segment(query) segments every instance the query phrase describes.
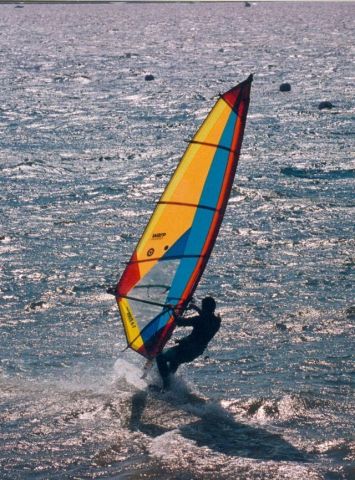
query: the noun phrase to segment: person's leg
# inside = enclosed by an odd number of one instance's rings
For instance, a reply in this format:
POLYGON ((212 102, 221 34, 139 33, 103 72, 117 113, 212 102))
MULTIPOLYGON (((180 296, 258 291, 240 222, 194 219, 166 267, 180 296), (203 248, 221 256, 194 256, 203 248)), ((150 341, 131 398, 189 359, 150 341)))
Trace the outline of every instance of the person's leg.
POLYGON ((167 352, 166 359, 169 364, 169 374, 174 374, 182 363, 187 363, 192 361, 196 358, 202 353, 200 350, 196 350, 193 346, 189 347, 185 346, 178 346, 173 348, 172 348, 167 352))
POLYGON ((166 357, 166 352, 162 352, 156 357, 156 361, 159 373, 163 380, 169 375, 169 368, 166 357))
POLYGON ((177 359, 173 359, 175 360, 170 361, 169 366, 169 370, 170 374, 175 374, 177 370, 180 365, 180 362, 177 361, 177 359))
POLYGON ((183 347, 179 346, 174 354, 169 362, 169 370, 171 374, 175 373, 180 365, 184 363, 188 363, 192 361, 196 358, 201 354, 201 350, 196 350, 193 346, 189 347, 185 346, 183 347))
POLYGON ((170 373, 174 373, 176 370, 179 364, 177 361, 177 353, 178 347, 173 347, 157 356, 156 359, 158 370, 163 381, 163 387, 167 389, 170 387, 170 381, 169 377, 170 373))

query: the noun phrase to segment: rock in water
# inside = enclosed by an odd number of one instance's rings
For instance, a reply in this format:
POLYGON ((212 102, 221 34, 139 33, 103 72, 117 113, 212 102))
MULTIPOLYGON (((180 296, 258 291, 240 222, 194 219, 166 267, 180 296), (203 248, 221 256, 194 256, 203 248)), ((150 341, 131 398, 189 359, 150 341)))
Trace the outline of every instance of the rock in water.
POLYGON ((282 83, 279 88, 281 92, 287 92, 291 91, 291 85, 288 83, 282 83))
POLYGON ((326 109, 331 109, 333 108, 333 104, 331 102, 327 101, 324 101, 320 102, 318 106, 319 110, 326 109))
POLYGON ((287 326, 283 323, 276 323, 276 325, 275 325, 278 330, 283 331, 287 331, 287 326))
POLYGON ((349 320, 355 320, 355 305, 353 305, 349 307, 346 310, 346 315, 349 320))
POLYGON ((145 76, 145 80, 147 81, 151 81, 155 79, 155 77, 153 75, 149 74, 145 76))

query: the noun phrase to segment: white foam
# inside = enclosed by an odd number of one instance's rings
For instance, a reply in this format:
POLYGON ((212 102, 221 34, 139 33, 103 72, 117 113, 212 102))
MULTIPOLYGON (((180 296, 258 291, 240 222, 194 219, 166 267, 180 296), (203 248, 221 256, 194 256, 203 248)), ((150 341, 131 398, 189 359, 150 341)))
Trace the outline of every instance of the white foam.
POLYGON ((183 437, 182 437, 177 429, 165 433, 155 438, 151 443, 149 447, 149 452, 152 456, 164 459, 180 458, 179 457, 182 451, 186 450, 187 446, 194 447, 196 443, 183 437))
POLYGON ((118 358, 114 364, 113 371, 114 381, 120 380, 124 380, 129 384, 139 389, 143 389, 147 387, 147 382, 141 378, 143 374, 143 369, 140 367, 123 358, 118 358))

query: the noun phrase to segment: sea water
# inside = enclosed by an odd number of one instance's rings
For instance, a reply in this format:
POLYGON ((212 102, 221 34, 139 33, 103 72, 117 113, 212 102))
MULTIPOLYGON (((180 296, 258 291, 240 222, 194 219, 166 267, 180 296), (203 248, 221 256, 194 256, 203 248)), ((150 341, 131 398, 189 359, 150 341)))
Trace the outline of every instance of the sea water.
POLYGON ((354 169, 352 127, 354 112, 353 41, 354 3, 254 3, 248 9, 241 3, 54 5, 0 5, 0 196, 1 200, 0 269, 0 478, 5 479, 276 479, 354 479, 354 412, 353 379, 354 169), (114 298, 105 291, 118 280, 159 197, 183 153, 186 145, 220 94, 246 78, 252 72, 255 76, 241 159, 225 218, 214 250, 196 294, 196 302, 208 293, 215 296, 223 320, 221 330, 204 356, 179 370, 171 392, 160 395, 147 390, 147 382, 157 380, 154 368, 147 380, 141 379, 144 358, 124 350, 126 343, 114 298), (319 110, 320 101, 331 101, 333 109, 319 110), (291 84, 291 92, 279 92, 283 81, 291 84))

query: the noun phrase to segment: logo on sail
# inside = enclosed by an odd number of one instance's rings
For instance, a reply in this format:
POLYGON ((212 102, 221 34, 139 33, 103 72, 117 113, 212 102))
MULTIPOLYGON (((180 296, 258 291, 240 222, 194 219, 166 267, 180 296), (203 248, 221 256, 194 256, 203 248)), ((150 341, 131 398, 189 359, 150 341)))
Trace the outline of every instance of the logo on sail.
POLYGON ((165 231, 160 233, 153 233, 152 239, 155 240, 159 240, 163 239, 166 235, 165 231))

